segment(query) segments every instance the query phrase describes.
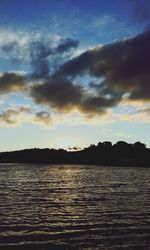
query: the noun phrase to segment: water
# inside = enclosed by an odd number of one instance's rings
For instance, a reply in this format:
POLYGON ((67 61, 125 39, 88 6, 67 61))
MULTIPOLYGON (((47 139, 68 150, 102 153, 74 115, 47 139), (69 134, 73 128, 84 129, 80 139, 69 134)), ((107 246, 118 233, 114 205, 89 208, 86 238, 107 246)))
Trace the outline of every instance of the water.
POLYGON ((0 249, 42 249, 80 249, 117 250, 126 249, 137 250, 150 250, 150 169, 146 168, 101 167, 96 166, 46 165, 5 164, 4 164, 0 164, 0 249))

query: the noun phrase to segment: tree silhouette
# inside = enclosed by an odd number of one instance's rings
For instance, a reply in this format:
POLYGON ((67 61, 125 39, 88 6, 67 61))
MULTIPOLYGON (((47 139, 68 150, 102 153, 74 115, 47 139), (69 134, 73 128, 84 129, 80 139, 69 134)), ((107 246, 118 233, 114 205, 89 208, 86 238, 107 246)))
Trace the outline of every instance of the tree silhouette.
POLYGON ((133 144, 128 143, 124 141, 119 141, 113 145, 110 141, 103 141, 105 142, 100 142, 96 145, 92 144, 88 147, 81 150, 67 151, 63 149, 55 150, 57 149, 47 149, 49 148, 42 149, 36 148, 10 152, 0 153, 0 162, 4 162, 35 163, 55 163, 53 164, 59 163, 90 164, 111 165, 130 166, 128 165, 142 166, 140 165, 146 166, 150 166, 150 149, 147 149, 145 143, 137 142, 133 144))

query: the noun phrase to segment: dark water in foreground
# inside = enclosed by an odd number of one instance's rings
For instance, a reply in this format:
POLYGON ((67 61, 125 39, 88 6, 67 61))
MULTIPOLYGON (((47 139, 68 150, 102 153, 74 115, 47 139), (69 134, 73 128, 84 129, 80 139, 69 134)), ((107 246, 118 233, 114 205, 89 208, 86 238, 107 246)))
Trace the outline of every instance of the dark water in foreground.
POLYGON ((4 164, 0 164, 0 249, 64 249, 86 249, 90 250, 94 249, 103 250, 125 250, 129 249, 134 250, 150 250, 150 169, 146 168, 101 167, 91 166, 78 166, 60 165, 52 166, 44 165, 42 166, 17 164, 18 165, 4 164))

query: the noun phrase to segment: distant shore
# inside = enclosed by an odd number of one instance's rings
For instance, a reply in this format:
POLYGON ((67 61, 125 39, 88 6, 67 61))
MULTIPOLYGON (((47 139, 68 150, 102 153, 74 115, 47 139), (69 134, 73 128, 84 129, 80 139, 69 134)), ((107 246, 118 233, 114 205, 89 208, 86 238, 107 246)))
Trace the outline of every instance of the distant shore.
POLYGON ((101 143, 101 142, 96 145, 91 145, 87 148, 81 150, 75 151, 67 151, 63 149, 48 149, 50 148, 40 149, 36 148, 32 149, 27 149, 15 151, 7 152, 0 152, 0 163, 38 163, 61 164, 97 164, 111 166, 137 166, 150 167, 150 149, 146 148, 145 144, 141 143, 142 142, 137 142, 133 144, 129 144, 123 141, 120 141, 113 145, 111 142, 105 142, 101 143))

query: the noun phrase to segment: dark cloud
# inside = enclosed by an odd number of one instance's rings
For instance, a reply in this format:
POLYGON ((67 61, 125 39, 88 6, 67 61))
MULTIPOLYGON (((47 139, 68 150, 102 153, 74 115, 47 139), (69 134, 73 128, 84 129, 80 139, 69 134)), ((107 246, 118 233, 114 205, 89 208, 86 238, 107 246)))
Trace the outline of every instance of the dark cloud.
POLYGON ((31 96, 37 104, 38 103, 43 104, 55 109, 58 111, 68 112, 73 110, 77 110, 85 114, 90 116, 96 114, 100 114, 105 112, 107 108, 111 107, 115 105, 119 102, 120 99, 112 97, 108 97, 99 93, 97 95, 80 86, 81 85, 74 84, 71 80, 54 78, 42 84, 32 86, 31 92, 31 96))
POLYGON ((115 98, 112 97, 112 98, 100 95, 94 96, 96 95, 87 95, 89 96, 85 96, 85 97, 78 107, 78 108, 82 113, 89 114, 89 117, 93 117, 91 116, 97 114, 101 114, 105 113, 107 109, 112 107, 116 105, 117 105, 120 100, 121 99, 115 98))
POLYGON ((53 78, 48 81, 42 84, 36 85, 33 86, 31 90, 31 95, 37 103, 45 104, 49 106, 58 110, 69 110, 79 103, 82 97, 82 88, 78 85, 74 85, 71 81, 64 79, 53 78))
POLYGON ((25 81, 24 77, 15 73, 4 73, 4 74, 0 76, 0 93, 4 94, 6 93, 22 91, 25 89, 25 81))
POLYGON ((88 73, 93 76, 105 79, 96 87, 99 87, 99 91, 104 94, 108 94, 114 96, 120 96, 124 94, 128 94, 130 99, 150 99, 150 36, 150 32, 148 31, 135 37, 111 44, 85 52, 78 57, 73 59, 61 66, 56 75, 68 77, 74 77, 81 74, 88 73))
POLYGON ((36 113, 34 119, 35 122, 39 122, 45 124, 46 125, 50 125, 52 122, 52 118, 50 113, 45 111, 40 111, 36 113))
POLYGON ((36 77, 44 78, 48 76, 49 74, 50 69, 48 57, 52 54, 52 51, 49 45, 44 43, 45 42, 39 41, 35 41, 30 44, 30 51, 31 65, 33 69, 33 76, 36 77))
POLYGON ((70 39, 72 38, 68 38, 66 39, 62 39, 59 44, 55 50, 56 53, 62 53, 70 51, 72 49, 78 48, 77 47, 79 44, 80 43, 76 40, 70 39))
POLYGON ((7 124, 5 125, 12 126, 16 126, 16 125, 21 123, 24 122, 36 123, 37 124, 49 126, 52 125, 53 120, 52 119, 50 112, 44 111, 35 112, 35 110, 30 108, 26 106, 22 106, 18 108, 8 108, 0 113, 0 125, 7 124))
POLYGON ((11 108, 7 109, 1 113, 0 114, 0 121, 1 121, 9 125, 12 125, 17 123, 17 122, 16 118, 21 114, 29 112, 29 108, 27 107, 21 107, 18 109, 13 109, 11 108))
MULTIPOLYGON (((107 109, 113 107, 119 103, 125 95, 129 100, 150 100, 150 30, 135 37, 99 47, 89 50, 61 65, 57 71, 51 76, 49 57, 54 57, 57 49, 60 55, 63 54, 76 46, 75 41, 65 40, 67 42, 60 43, 58 47, 51 49, 49 45, 41 41, 32 42, 30 58, 33 69, 34 80, 41 79, 41 83, 36 83, 35 80, 33 85, 28 85, 28 92, 31 98, 37 103, 45 105, 58 111, 69 112, 75 110, 79 111, 87 116, 90 116, 105 113, 107 109), (79 77, 84 74, 94 77, 96 79, 96 83, 92 82, 86 87, 81 83, 77 83, 77 79, 83 80, 79 77)), ((5 93, 19 91, 23 91, 27 85, 27 81, 25 81, 24 77, 14 73, 5 73, 0 78, 0 92, 5 93)), ((44 122, 44 123, 51 122, 51 115, 44 111, 40 111, 35 116, 35 121, 44 122)))
POLYGON ((56 48, 52 48, 51 44, 48 43, 40 40, 32 42, 31 41, 30 48, 30 54, 31 64, 33 71, 32 76, 36 78, 42 78, 47 79, 50 74, 52 69, 57 68, 58 65, 63 62, 64 64, 65 59, 68 58, 68 52, 71 53, 71 50, 76 48, 78 45, 78 41, 68 38, 67 39, 63 39, 61 40, 56 48), (67 56, 66 54, 67 52, 67 56))
POLYGON ((83 53, 80 56, 76 57, 73 59, 65 63, 61 66, 57 72, 55 72, 55 76, 61 76, 65 77, 72 76, 76 76, 80 74, 84 74, 87 71, 89 71, 89 68, 94 58, 93 57, 93 52, 91 51, 87 51, 83 53))

